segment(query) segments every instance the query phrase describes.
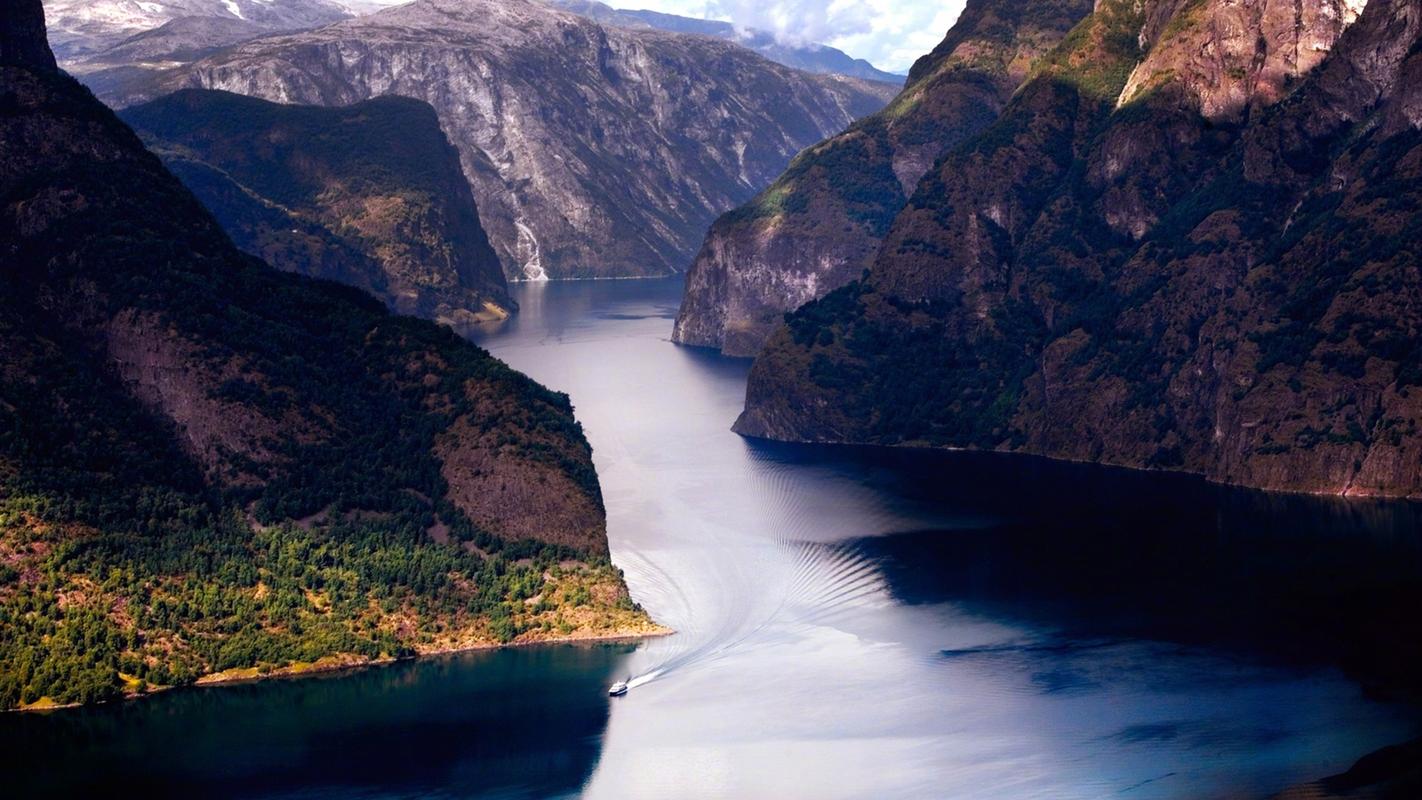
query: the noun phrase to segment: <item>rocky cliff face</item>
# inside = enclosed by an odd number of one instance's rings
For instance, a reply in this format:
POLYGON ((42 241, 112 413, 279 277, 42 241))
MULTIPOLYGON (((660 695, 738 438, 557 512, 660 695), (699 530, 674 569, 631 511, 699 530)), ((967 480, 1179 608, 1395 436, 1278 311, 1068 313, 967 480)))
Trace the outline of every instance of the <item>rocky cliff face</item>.
POLYGON ((338 109, 282 105, 220 92, 189 90, 123 111, 122 116, 217 218, 239 247, 280 269, 342 282, 372 292, 393 310, 457 325, 505 316, 512 308, 501 266, 488 242, 456 151, 443 135, 434 111, 424 102, 390 96, 338 109))
POLYGON ((1353 23, 1368 0, 1329 0, 1300 3, 1258 2, 1229 4, 1160 4, 1140 30, 1139 45, 1148 52, 1132 72, 1119 98, 1120 105, 1141 98, 1158 87, 1174 86, 1190 94, 1201 116, 1215 122, 1238 121, 1254 107, 1270 105, 1283 97, 1293 81, 1320 65, 1345 28, 1353 23))
POLYGON ((803 152, 777 181, 748 204, 724 216, 714 223, 689 273, 686 295, 674 329, 673 340, 683 344, 716 348, 731 356, 755 356, 786 313, 859 277, 877 251, 883 236, 922 176, 942 153, 991 125, 1037 59, 1052 48, 1092 8, 1089 0, 1054 0, 1047 2, 972 0, 941 46, 916 64, 908 86, 884 111, 856 123, 843 133, 803 152))
POLYGON ((44 4, 48 16, 50 40, 61 59, 66 61, 94 56, 136 35, 153 30, 177 19, 208 19, 238 21, 267 32, 304 29, 332 23, 351 16, 348 10, 331 0, 148 0, 47 0, 44 4))
POLYGON ((1272 489, 1371 495, 1422 496, 1421 281, 1411 244, 1422 225, 1419 28, 1422 6, 1415 0, 1371 0, 1364 11, 1342 0, 1284 4, 1261 2, 1103 3, 1046 61, 990 130, 953 151, 937 165, 896 220, 868 277, 803 308, 775 336, 754 369, 740 432, 777 438, 990 448, 1125 465, 1192 471, 1218 481, 1272 489))
POLYGON ((806 74, 772 63, 737 45, 704 37, 603 26, 583 17, 524 0, 423 0, 307 33, 261 39, 200 62, 169 77, 165 86, 215 88, 287 103, 342 106, 388 93, 429 101, 459 151, 492 243, 513 278, 665 275, 685 265, 709 222, 772 180, 799 150, 882 106, 894 89, 848 78, 806 74))
POLYGON ((56 67, 43 38, 38 0, 11 0, 0 19, 0 352, 0 709, 45 700, 87 703, 232 668, 275 669, 295 663, 343 664, 446 647, 649 628, 606 559, 605 515, 589 449, 566 396, 547 391, 439 325, 391 314, 361 291, 278 271, 237 250, 199 203, 120 120, 56 67), (547 564, 571 558, 556 575, 514 563, 525 556, 547 564))

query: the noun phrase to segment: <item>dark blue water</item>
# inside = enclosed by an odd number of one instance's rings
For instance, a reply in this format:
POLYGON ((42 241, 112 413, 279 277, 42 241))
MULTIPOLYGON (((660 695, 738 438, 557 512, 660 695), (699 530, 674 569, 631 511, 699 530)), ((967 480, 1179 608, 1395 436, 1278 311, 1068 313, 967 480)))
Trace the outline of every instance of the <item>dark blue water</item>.
POLYGON ((596 761, 609 712, 604 690, 628 646, 588 646, 476 652, 343 674, 172 692, 152 701, 5 719, 1 736, 9 758, 22 753, 5 780, 20 796, 225 797, 383 797, 552 796, 574 792, 587 780, 596 761))
POLYGON ((1404 699, 1417 696, 1422 660, 1422 524, 1418 506, 1275 496, 1210 487, 1198 481, 1000 456, 872 451, 745 442, 727 430, 741 405, 748 365, 672 346, 667 340, 681 288, 672 280, 519 286, 520 317, 472 336, 519 369, 571 395, 592 442, 607 501, 613 553, 638 600, 679 635, 639 646, 545 647, 453 657, 337 676, 183 692, 112 708, 0 718, 0 747, 20 792, 131 787, 150 795, 286 797, 700 797, 1261 798, 1292 784, 1340 771, 1366 752, 1419 734, 1419 714, 1404 699), (604 687, 617 678, 633 678, 629 696, 609 702, 604 687))

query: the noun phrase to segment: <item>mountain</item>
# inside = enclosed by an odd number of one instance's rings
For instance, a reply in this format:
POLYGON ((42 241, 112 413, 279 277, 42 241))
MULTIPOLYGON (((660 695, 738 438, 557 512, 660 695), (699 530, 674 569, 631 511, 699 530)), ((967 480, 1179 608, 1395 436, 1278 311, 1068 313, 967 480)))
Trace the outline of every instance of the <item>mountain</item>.
POLYGON ((61 60, 68 61, 93 56, 134 36, 153 30, 178 19, 197 18, 235 21, 266 32, 303 29, 328 24, 351 16, 348 10, 332 0, 46 0, 45 6, 49 22, 50 38, 61 60))
POLYGON ((1422 496, 1422 281, 1414 243, 1422 229, 1422 4, 1415 0, 1371 0, 1354 22, 1361 2, 1313 0, 1284 7, 1262 2, 1103 0, 1038 69, 992 127, 942 158, 895 220, 867 276, 795 312, 755 363, 738 432, 771 438, 981 448, 1197 473, 1215 481, 1268 489, 1359 495, 1422 496))
POLYGON ((127 67, 152 64, 159 68, 171 62, 191 62, 215 53, 226 47, 263 36, 272 32, 269 28, 254 22, 232 17, 179 17, 150 30, 142 31, 85 58, 82 63, 65 65, 83 74, 95 71, 94 67, 127 67))
POLYGON ((456 151, 445 138, 433 109, 421 101, 388 96, 341 108, 286 106, 223 92, 188 90, 122 112, 121 116, 215 216, 239 247, 280 269, 338 281, 370 291, 397 312, 458 324, 503 317, 513 308, 499 261, 489 244, 456 151))
POLYGON ((667 275, 687 264, 707 225, 720 213, 747 199, 779 174, 799 150, 882 106, 895 89, 884 84, 804 73, 771 62, 739 46, 711 38, 608 26, 527 0, 421 0, 321 29, 252 41, 169 74, 158 89, 211 88, 287 103, 340 107, 389 93, 422 99, 436 108, 445 131, 459 150, 488 235, 510 278, 667 275))
POLYGON ((719 349, 728 356, 755 356, 786 313, 855 279, 867 268, 890 224, 939 155, 991 125, 1036 62, 1091 10, 1091 0, 971 0, 941 45, 915 65, 907 87, 885 110, 852 124, 846 131, 801 153, 782 176, 748 204, 726 214, 713 224, 690 270, 686 293, 672 337, 678 343, 719 349))
POLYGON ((753 29, 741 29, 728 22, 686 17, 647 10, 616 9, 595 0, 548 0, 549 4, 607 24, 631 28, 648 28, 680 33, 709 36, 734 42, 753 50, 773 61, 796 69, 825 74, 833 74, 902 85, 905 76, 880 70, 864 59, 856 59, 835 48, 820 44, 799 44, 783 41, 772 33, 753 29))
POLYGON ((484 643, 650 630, 607 558, 604 509, 590 451, 566 396, 550 392, 435 324, 393 315, 359 290, 278 271, 236 249, 202 206, 118 118, 54 65, 38 0, 12 0, 0 7, 0 280, 0 708, 101 700, 224 673, 236 677, 319 668, 484 643))

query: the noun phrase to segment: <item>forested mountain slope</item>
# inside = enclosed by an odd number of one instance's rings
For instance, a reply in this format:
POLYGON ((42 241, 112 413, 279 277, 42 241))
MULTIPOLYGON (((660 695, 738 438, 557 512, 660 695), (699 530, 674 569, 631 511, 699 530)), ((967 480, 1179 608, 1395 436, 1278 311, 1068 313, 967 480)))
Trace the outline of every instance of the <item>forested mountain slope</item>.
POLYGON ((513 308, 498 258, 490 247, 455 149, 448 143, 429 104, 407 98, 385 97, 338 109, 282 105, 222 92, 187 90, 122 112, 122 116, 215 216, 239 247, 278 268, 353 285, 373 293, 395 311, 456 324, 504 316, 513 308))
POLYGON ((992 128, 942 158, 895 221, 867 277, 797 311, 756 362, 738 431, 775 438, 985 448, 1199 473, 1218 481, 1272 489, 1371 495, 1422 496, 1422 282, 1415 242, 1422 229, 1422 54, 1417 43, 1422 7, 1416 0, 1372 0, 1357 17, 1359 3, 1318 0, 1286 7, 1266 2, 1103 2, 1037 70, 992 128))
POLYGON ((441 327, 392 314, 359 290, 277 271, 236 249, 207 212, 111 112, 57 67, 46 43, 40 0, 15 0, 0 6, 0 608, 0 706, 100 700, 225 670, 297 669, 499 641, 648 630, 606 557, 605 516, 589 449, 566 397, 547 390, 441 327))

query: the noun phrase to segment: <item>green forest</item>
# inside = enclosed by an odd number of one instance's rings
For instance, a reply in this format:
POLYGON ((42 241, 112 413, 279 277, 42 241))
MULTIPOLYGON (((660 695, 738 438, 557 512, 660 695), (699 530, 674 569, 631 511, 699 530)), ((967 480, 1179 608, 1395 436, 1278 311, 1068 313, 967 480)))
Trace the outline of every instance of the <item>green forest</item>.
POLYGON ((420 514, 410 513, 377 522, 341 522, 308 530, 291 522, 271 527, 255 526, 232 508, 220 513, 195 505, 177 509, 180 520, 116 534, 43 523, 54 504, 40 496, 10 495, 0 505, 0 533, 8 557, 0 575, 0 707, 10 708, 47 698, 54 703, 89 703, 159 687, 190 684, 204 674, 248 666, 262 671, 339 654, 366 660, 409 656, 436 641, 438 634, 462 628, 485 642, 509 642, 523 635, 570 635, 575 612, 631 617, 637 610, 620 586, 620 576, 604 558, 562 568, 555 548, 527 546, 485 557, 457 542, 443 545, 429 540, 420 514), (13 567, 15 553, 26 554, 21 568, 13 567))

